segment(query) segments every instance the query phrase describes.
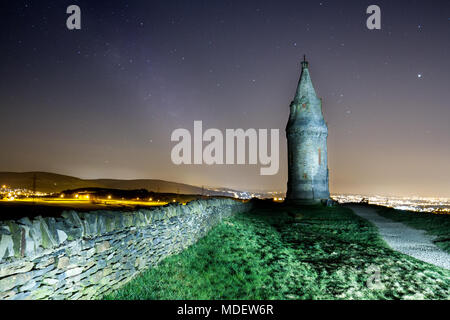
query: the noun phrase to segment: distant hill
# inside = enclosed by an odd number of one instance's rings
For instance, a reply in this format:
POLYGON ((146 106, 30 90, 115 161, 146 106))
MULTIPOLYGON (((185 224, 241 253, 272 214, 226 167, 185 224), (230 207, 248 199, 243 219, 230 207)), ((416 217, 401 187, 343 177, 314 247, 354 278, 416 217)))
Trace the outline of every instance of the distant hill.
MULTIPOLYGON (((92 187, 129 190, 144 189, 155 192, 168 193, 193 194, 202 194, 202 188, 186 184, 154 179, 139 179, 131 180, 109 179, 82 179, 70 176, 63 175, 45 172, 25 172, 21 173, 13 172, 0 172, 0 185, 7 185, 14 188, 22 188, 31 190, 33 185, 33 176, 36 175, 36 190, 47 193, 56 192, 60 192, 64 190, 92 187)), ((225 191, 219 192, 205 189, 203 193, 211 195, 227 195, 225 191)))

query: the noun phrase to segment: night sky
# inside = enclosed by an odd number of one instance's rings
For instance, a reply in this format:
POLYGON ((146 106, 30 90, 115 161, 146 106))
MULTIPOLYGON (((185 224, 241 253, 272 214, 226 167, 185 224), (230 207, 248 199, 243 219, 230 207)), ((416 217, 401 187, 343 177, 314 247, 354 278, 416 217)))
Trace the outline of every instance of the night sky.
POLYGON ((0 84, 0 171, 47 171, 87 178, 156 178, 198 185, 232 187, 244 190, 285 190, 287 179, 286 143, 284 130, 300 73, 300 61, 306 53, 315 90, 323 100, 324 115, 329 127, 328 150, 331 192, 437 196, 450 196, 450 1, 213 1, 64 1, 31 1, 5 0, 0 4, 1 34, 0 68, 2 77, 0 84), (193 120, 203 120, 203 128, 280 128, 280 170, 276 176, 259 176, 259 165, 209 166, 205 165, 175 166, 170 159, 172 131, 179 127, 193 130, 193 120), (66 8, 73 3, 81 7, 82 30, 70 32, 66 27, 66 8), (366 8, 373 3, 381 7, 381 30, 368 30, 366 8))

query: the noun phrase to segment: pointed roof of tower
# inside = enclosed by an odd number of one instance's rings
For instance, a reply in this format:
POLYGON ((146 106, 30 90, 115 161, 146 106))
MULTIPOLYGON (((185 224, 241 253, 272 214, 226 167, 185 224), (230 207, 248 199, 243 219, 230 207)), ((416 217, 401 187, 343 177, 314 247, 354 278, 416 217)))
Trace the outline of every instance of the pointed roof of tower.
POLYGON ((309 64, 307 60, 306 61, 306 57, 304 54, 303 61, 301 62, 302 70, 295 97, 294 100, 297 102, 299 102, 303 96, 304 97, 308 100, 311 101, 318 99, 310 77, 309 70, 309 64))

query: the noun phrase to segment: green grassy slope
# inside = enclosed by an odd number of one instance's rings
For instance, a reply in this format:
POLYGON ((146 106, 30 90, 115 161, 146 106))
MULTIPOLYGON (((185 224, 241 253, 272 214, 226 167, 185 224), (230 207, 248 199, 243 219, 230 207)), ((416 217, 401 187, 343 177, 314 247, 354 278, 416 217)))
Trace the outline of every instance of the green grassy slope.
POLYGON ((371 224, 353 214, 350 210, 340 207, 329 208, 319 207, 299 209, 276 207, 269 208, 256 209, 250 213, 237 215, 222 222, 196 244, 178 255, 167 258, 158 266, 150 269, 117 291, 109 295, 104 299, 406 299, 410 298, 429 299, 449 299, 449 280, 450 272, 416 260, 387 248, 371 224), (376 285, 369 288, 367 282, 376 285))
POLYGON ((391 219, 391 220, 401 222, 413 228, 424 230, 430 235, 435 237, 434 243, 449 254, 450 252, 450 215, 427 213, 422 213, 392 209, 393 208, 380 207, 377 212, 382 216, 391 219))

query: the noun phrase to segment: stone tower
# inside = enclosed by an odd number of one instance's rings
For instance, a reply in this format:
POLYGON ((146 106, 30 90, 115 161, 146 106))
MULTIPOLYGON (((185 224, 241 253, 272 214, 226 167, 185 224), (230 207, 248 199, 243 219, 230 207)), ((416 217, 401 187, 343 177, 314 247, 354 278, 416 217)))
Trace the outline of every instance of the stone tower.
POLYGON ((327 157, 327 143, 328 129, 322 113, 322 101, 317 96, 312 83, 308 67, 308 63, 305 58, 301 63, 302 69, 300 78, 294 99, 290 105, 290 113, 288 122, 286 127, 286 131, 288 146, 288 179, 286 199, 288 203, 304 204, 315 203, 329 198, 329 183, 327 157))

